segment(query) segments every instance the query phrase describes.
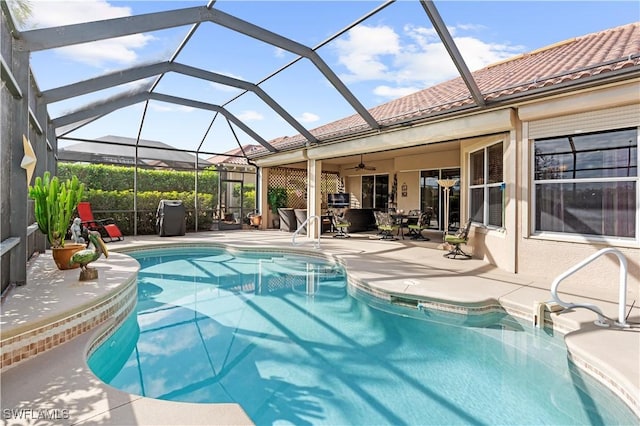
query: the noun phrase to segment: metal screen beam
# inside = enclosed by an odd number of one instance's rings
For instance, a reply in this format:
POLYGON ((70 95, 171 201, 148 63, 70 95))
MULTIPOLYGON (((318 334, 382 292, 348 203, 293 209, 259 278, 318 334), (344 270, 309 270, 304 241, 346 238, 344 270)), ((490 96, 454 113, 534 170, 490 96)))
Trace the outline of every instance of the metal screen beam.
POLYGON ((10 67, 5 61, 0 53, 0 75, 1 81, 5 82, 7 88, 14 98, 21 99, 23 95, 18 83, 12 72, 10 67))
POLYGON ((154 31, 186 25, 209 20, 209 11, 205 6, 188 8, 117 18, 46 28, 36 29, 18 33, 17 37, 23 44, 23 48, 31 52, 44 50, 130 35, 154 31))
POLYGON ((105 115, 116 110, 141 102, 152 100, 177 104, 218 112, 222 114, 255 140, 271 152, 278 152, 276 149, 231 113, 220 106, 198 101, 166 95, 144 91, 114 98, 102 103, 92 105, 86 108, 52 120, 53 127, 65 126, 100 115, 105 115))
POLYGON ((57 128, 54 128, 54 132, 57 138, 63 137, 64 136, 100 118, 100 116, 95 116, 88 119, 82 120, 78 122, 75 122, 69 125, 62 126, 57 128))
POLYGON ((272 98, 259 86, 252 83, 216 73, 178 63, 173 62, 170 67, 171 71, 210 81, 229 86, 240 88, 254 93, 273 110, 278 114, 289 124, 306 138, 310 142, 317 143, 318 139, 314 136, 292 116, 278 103, 272 98))
POLYGON ((43 91, 42 96, 48 104, 57 102, 90 93, 146 78, 165 72, 169 70, 169 62, 160 62, 158 63, 144 65, 106 74, 93 78, 43 91))
POLYGON ((32 51, 44 50, 100 40, 153 31, 206 21, 210 21, 219 25, 269 44, 283 49, 309 59, 342 96, 368 124, 372 128, 377 129, 381 127, 368 111, 313 49, 277 34, 223 12, 205 7, 190 8, 125 17, 56 27, 32 30, 19 33, 18 37, 25 50, 32 51))
POLYGON ((371 128, 378 129, 380 126, 370 113, 350 91, 332 70, 320 57, 314 50, 308 47, 287 38, 225 13, 218 10, 212 10, 213 17, 211 21, 235 31, 288 51, 297 54, 310 60, 338 91, 343 97, 368 124, 371 128))
POLYGON ((271 152, 279 152, 265 140, 257 134, 234 115, 224 108, 220 106, 203 102, 156 93, 149 93, 149 99, 159 101, 177 104, 221 113, 223 115, 230 121, 235 124, 255 140, 271 152))
POLYGON ((429 18, 456 67, 467 87, 477 105, 481 107, 485 105, 485 101, 472 75, 460 53, 444 22, 432 1, 420 0, 422 6, 429 18))
POLYGON ((174 62, 161 62, 115 72, 68 85, 44 91, 42 95, 47 103, 51 103, 94 92, 130 82, 173 71, 174 72, 209 81, 246 90, 254 93, 288 123, 310 141, 317 144, 318 140, 314 136, 263 90, 255 84, 198 68, 174 62))
POLYGON ((137 103, 142 102, 148 99, 148 92, 144 91, 131 93, 122 96, 114 97, 103 102, 93 104, 63 116, 58 117, 52 120, 52 124, 56 128, 65 126, 79 122, 99 116, 105 115, 119 109, 124 108, 137 103))

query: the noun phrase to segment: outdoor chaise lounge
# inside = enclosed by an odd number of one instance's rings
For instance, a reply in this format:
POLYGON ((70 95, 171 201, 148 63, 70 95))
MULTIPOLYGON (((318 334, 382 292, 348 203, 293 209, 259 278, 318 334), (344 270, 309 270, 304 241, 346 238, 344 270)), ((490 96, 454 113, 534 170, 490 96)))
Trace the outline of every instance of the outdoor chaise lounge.
POLYGON ((95 219, 92 210, 90 202, 78 202, 77 211, 81 220, 81 224, 89 230, 97 231, 100 232, 103 241, 107 242, 124 240, 124 236, 113 218, 99 219, 95 219))

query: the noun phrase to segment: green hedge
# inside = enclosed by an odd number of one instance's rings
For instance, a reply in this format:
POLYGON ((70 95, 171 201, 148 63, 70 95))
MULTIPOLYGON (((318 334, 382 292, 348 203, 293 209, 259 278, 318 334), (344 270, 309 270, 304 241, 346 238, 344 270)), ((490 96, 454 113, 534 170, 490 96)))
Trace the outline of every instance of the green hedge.
MULTIPOLYGON (((75 175, 85 184, 86 189, 83 196, 83 201, 89 201, 96 219, 113 218, 124 235, 134 235, 134 221, 133 168, 129 167, 96 164, 58 163, 58 175, 62 180, 75 175)), ((161 199, 182 200, 186 210, 186 231, 195 231, 195 213, 194 204, 195 194, 194 171, 138 169, 137 213, 138 217, 137 231, 139 235, 156 234, 156 210, 161 199)), ((198 177, 198 230, 210 230, 218 195, 218 172, 214 170, 200 171, 198 177)), ((247 213, 255 209, 255 184, 244 185, 243 207, 247 213)), ((234 190, 234 195, 238 196, 239 187, 234 190)))
MULTIPOLYGON (((130 167, 95 164, 67 163, 59 163, 57 175, 63 180, 77 174, 79 180, 84 183, 87 189, 99 189, 107 191, 125 191, 133 188, 134 176, 134 169, 130 167)), ((152 191, 193 191, 195 184, 194 171, 159 170, 153 169, 138 169, 137 179, 139 192, 152 191)), ((218 185, 218 172, 214 170, 199 171, 198 178, 199 191, 217 193, 218 185)))
MULTIPOLYGON (((126 235, 133 235, 134 230, 133 217, 133 191, 112 191, 90 190, 85 193, 84 199, 91 202, 93 212, 96 219, 113 218, 122 232, 126 235)), ((147 192, 138 192, 137 204, 138 218, 137 231, 139 235, 156 234, 156 210, 161 199, 182 200, 186 211, 186 231, 195 231, 194 203, 195 197, 193 192, 185 192, 173 191, 167 192, 149 191, 147 192)), ((212 223, 212 214, 214 203, 214 197, 210 194, 198 194, 198 230, 209 230, 212 223)))

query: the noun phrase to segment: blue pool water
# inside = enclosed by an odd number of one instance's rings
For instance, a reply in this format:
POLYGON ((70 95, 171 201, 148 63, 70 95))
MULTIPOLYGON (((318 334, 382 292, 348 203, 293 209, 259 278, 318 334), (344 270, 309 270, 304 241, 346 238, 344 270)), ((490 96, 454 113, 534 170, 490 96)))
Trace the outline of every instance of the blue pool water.
POLYGON ((374 425, 477 424, 638 424, 638 419, 617 397, 568 362, 563 340, 505 315, 488 315, 473 324, 465 324, 464 318, 389 305, 347 288, 345 275, 340 267, 315 258, 273 253, 237 253, 215 248, 152 250, 132 254, 140 263, 137 311, 89 357, 89 366, 104 382, 128 392, 166 400, 208 403, 239 403, 257 425, 287 424, 374 425))

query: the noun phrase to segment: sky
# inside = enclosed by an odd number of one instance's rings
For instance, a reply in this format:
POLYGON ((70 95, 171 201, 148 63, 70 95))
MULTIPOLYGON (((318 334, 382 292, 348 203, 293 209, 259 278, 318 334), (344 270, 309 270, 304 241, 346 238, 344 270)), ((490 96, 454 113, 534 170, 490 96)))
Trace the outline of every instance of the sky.
MULTIPOLYGON (((378 1, 271 1, 217 0, 214 8, 312 48, 320 47, 315 51, 367 109, 459 76, 418 0, 398 0, 328 43, 323 43, 385 2, 378 1)), ((617 26, 640 21, 640 7, 637 1, 470 1, 436 0, 435 5, 471 71, 505 59, 575 37, 617 26)), ((194 35, 176 58, 177 62, 257 84, 308 130, 356 113, 309 60, 303 59, 295 62, 273 77, 267 78, 296 59, 296 55, 209 22, 200 25, 194 35)), ((71 133, 69 137, 91 139, 112 135, 160 141, 182 149, 221 153, 255 141, 240 129, 213 112, 152 100, 147 107, 141 103, 116 111, 71 133)), ((139 65, 170 60, 191 26, 181 27, 32 53, 31 64, 37 83, 43 91, 139 65)), ((169 72, 159 82, 156 92, 223 106, 267 141, 299 133, 252 92, 243 94, 239 89, 169 72)), ((30 0, 31 14, 21 30, 62 25, 207 5, 205 1, 182 1, 30 0)), ((50 104, 50 118, 56 118, 119 94, 149 86, 153 78, 50 104)), ((60 141, 62 147, 71 143, 60 141)))

